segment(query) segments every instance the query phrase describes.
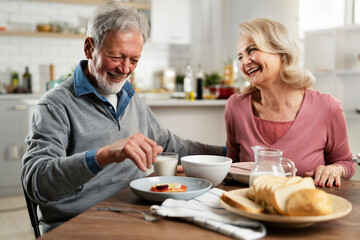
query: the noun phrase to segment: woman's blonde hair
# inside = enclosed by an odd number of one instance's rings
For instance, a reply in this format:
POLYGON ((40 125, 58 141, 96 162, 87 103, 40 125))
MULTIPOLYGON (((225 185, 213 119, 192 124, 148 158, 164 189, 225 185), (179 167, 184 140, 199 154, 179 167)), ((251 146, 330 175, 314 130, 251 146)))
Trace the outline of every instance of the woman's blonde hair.
MULTIPOLYGON (((280 72, 280 78, 283 82, 296 89, 307 88, 311 86, 315 81, 315 77, 308 71, 302 68, 301 63, 301 52, 298 44, 293 36, 289 32, 284 25, 274 20, 263 18, 257 18, 252 20, 244 22, 239 25, 239 37, 246 34, 253 40, 259 50, 270 53, 278 53, 282 55, 283 63, 280 72)), ((242 93, 252 92, 258 89, 250 85, 241 90, 242 93)))

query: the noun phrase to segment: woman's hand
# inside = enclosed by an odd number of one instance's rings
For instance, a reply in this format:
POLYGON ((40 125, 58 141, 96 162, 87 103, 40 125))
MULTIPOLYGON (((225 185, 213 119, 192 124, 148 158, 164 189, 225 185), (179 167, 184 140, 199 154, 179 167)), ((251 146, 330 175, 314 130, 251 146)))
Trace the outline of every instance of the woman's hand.
POLYGON ((341 178, 343 175, 343 173, 340 167, 333 165, 326 165, 328 166, 319 165, 316 169, 305 173, 307 177, 313 177, 316 186, 325 187, 325 183, 327 187, 340 186, 341 182, 341 178))

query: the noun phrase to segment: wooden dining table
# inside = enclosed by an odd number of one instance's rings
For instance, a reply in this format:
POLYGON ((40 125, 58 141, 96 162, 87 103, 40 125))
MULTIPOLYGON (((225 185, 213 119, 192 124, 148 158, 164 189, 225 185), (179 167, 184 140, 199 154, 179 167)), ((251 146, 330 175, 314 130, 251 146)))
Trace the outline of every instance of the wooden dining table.
MULTIPOLYGON (((162 218, 158 221, 153 222, 145 221, 143 216, 139 213, 125 212, 120 213, 107 211, 100 211, 96 208, 103 207, 114 207, 124 209, 132 209, 144 211, 149 211, 150 207, 153 203, 139 198, 128 187, 56 228, 43 235, 40 239, 76 239, 81 240, 102 239, 124 239, 165 240, 186 239, 186 240, 199 239, 213 240, 233 239, 227 236, 190 223, 178 218, 162 218)), ((319 222, 303 228, 297 228, 275 227, 266 225, 267 233, 263 239, 305 239, 328 240, 337 239, 348 240, 360 239, 360 181, 347 180, 343 180, 340 187, 326 188, 320 188, 327 192, 344 198, 352 203, 352 211, 347 215, 339 219, 323 222, 319 222)), ((230 178, 226 178, 221 185, 216 187, 227 191, 247 187, 246 185, 236 182, 230 178)))

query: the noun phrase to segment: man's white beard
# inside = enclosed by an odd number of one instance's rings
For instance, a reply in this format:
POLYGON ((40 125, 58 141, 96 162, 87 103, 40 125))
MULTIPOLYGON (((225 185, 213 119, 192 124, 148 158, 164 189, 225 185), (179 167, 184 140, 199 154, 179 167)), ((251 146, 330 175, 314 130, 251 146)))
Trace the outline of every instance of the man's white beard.
POLYGON ((106 77, 107 73, 104 73, 104 75, 98 74, 98 72, 96 70, 95 66, 93 66, 94 72, 94 76, 97 82, 97 88, 100 94, 102 95, 106 95, 117 94, 121 89, 125 83, 126 82, 126 78, 125 75, 122 81, 118 83, 108 82, 106 79, 106 77))

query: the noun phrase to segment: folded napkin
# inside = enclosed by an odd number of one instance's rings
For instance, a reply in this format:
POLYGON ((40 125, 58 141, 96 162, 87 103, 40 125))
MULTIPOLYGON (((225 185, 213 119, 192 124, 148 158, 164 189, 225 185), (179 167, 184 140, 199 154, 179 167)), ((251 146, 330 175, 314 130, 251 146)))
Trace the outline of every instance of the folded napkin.
POLYGON ((160 206, 154 205, 150 207, 151 212, 155 213, 162 216, 171 217, 179 217, 187 221, 231 237, 238 239, 258 239, 264 237, 266 234, 266 229, 264 225, 258 222, 250 220, 234 213, 229 212, 220 205, 219 198, 224 191, 218 188, 214 188, 198 197, 187 201, 183 200, 167 199, 160 206))

